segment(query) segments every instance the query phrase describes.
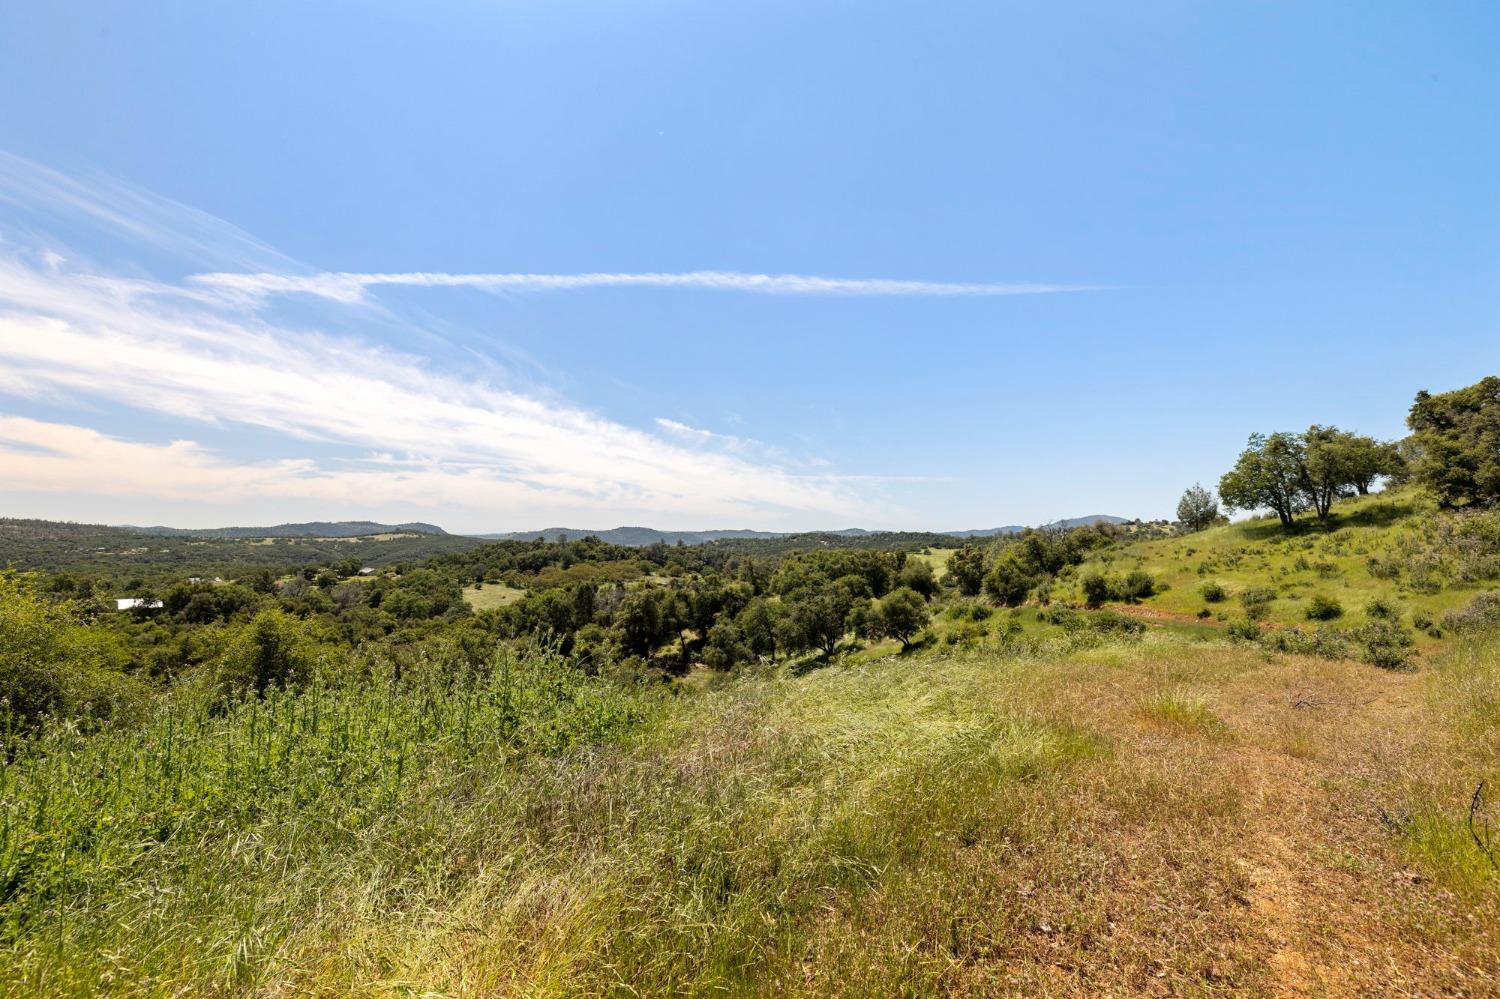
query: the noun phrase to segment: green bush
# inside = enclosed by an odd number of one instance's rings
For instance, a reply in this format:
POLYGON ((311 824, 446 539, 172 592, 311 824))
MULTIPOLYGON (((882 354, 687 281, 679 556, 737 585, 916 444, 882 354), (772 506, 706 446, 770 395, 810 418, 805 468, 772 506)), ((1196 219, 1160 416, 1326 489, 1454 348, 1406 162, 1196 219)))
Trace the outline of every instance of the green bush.
POLYGON ((1140 568, 1129 573, 1119 585, 1117 592, 1117 598, 1126 602, 1134 602, 1151 597, 1156 591, 1156 584, 1154 578, 1148 573, 1140 568))
POLYGON ((1344 612, 1342 605, 1337 599, 1323 594, 1316 594, 1311 599, 1305 611, 1306 617, 1310 620, 1326 621, 1336 619, 1342 616, 1344 612))
POLYGON ((311 674, 316 660, 317 648, 304 621, 278 610, 269 609, 260 612, 242 629, 226 650, 218 665, 217 675, 218 687, 223 695, 230 698, 249 693, 263 695, 271 688, 299 687, 311 674))
POLYGON ((1354 639, 1361 648, 1361 660, 1376 666, 1389 669, 1404 668, 1410 664, 1414 640, 1411 634, 1393 622, 1377 619, 1369 622, 1354 632, 1354 639))
POLYGON ((1258 587, 1245 590, 1240 595, 1240 601, 1248 618, 1255 620, 1261 620, 1268 616, 1270 605, 1276 598, 1276 594, 1274 590, 1264 587, 1258 587))
POLYGON ((1340 631, 1329 628, 1320 628, 1305 632, 1296 627, 1268 632, 1260 641, 1267 647, 1287 654, 1310 655, 1328 659, 1342 659, 1348 656, 1350 649, 1347 637, 1340 631))
POLYGON ((1216 581, 1210 581, 1203 584, 1200 588, 1200 593, 1204 600, 1210 603, 1216 603, 1221 602, 1226 599, 1227 594, 1225 589, 1221 584, 1216 581))
POLYGON ((1444 615, 1443 626, 1453 631, 1470 632, 1500 625, 1500 591, 1488 591, 1476 595, 1464 609, 1459 611, 1451 611, 1444 615))
POLYGON ((49 716, 91 724, 144 709, 148 690, 138 681, 119 672, 126 659, 114 634, 81 624, 74 604, 54 600, 39 592, 32 576, 0 571, 0 730, 12 727, 27 731, 49 716))
POLYGON ((1109 599, 1112 595, 1113 588, 1109 579, 1098 571, 1087 573, 1080 582, 1085 602, 1091 606, 1097 606, 1109 599))
POLYGON ((953 603, 945 609, 944 616, 951 620, 959 621, 982 622, 992 615, 994 609, 977 601, 964 600, 953 603))
POLYGON ((1261 627, 1255 619, 1247 617, 1230 623, 1227 629, 1227 634, 1231 639, 1249 641, 1253 641, 1259 639, 1261 635, 1261 627))
POLYGON ((1366 603, 1365 612, 1368 617, 1395 621, 1401 618, 1401 608, 1390 600, 1383 597, 1375 597, 1366 603))

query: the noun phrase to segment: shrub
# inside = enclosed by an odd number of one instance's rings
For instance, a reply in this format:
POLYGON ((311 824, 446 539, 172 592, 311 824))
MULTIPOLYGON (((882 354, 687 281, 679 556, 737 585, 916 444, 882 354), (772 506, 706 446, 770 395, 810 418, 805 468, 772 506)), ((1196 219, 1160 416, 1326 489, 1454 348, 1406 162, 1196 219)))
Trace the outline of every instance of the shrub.
POLYGON ((1124 601, 1133 603, 1151 596, 1156 592, 1156 586, 1154 578, 1148 573, 1140 568, 1129 573, 1118 587, 1118 598, 1124 601))
POLYGON ((1461 632, 1478 630, 1489 626, 1500 625, 1500 591, 1489 591, 1476 595, 1462 611, 1451 611, 1444 615, 1443 624, 1448 629, 1461 632))
POLYGON ((1024 603, 1035 580, 1012 552, 999 559, 984 580, 984 590, 993 599, 1004 606, 1016 606, 1024 603))
POLYGON ((1344 611, 1340 602, 1335 598, 1321 594, 1316 594, 1311 599, 1305 612, 1307 619, 1323 621, 1332 620, 1342 616, 1344 611))
POLYGON ((1249 617, 1232 622, 1227 629, 1227 633, 1231 639, 1249 641, 1257 640, 1261 634, 1261 627, 1257 621, 1249 617))
POLYGON ((1400 575, 1401 567, 1400 562, 1393 558, 1384 558, 1372 555, 1366 561, 1366 568, 1374 578, 1385 580, 1393 580, 1400 575))
POLYGON ((1106 610, 1087 612, 1055 607, 1038 612, 1038 621, 1057 625, 1070 634, 1090 632, 1102 635, 1127 636, 1139 635, 1145 631, 1145 623, 1128 615, 1106 610))
POLYGON ((1412 654, 1413 636, 1394 622, 1378 619, 1369 622, 1354 632, 1354 638, 1361 648, 1361 659, 1369 664, 1388 669, 1404 668, 1409 665, 1412 654))
POLYGON ((1341 659, 1347 657, 1349 650, 1348 638, 1341 632, 1330 628, 1320 628, 1306 632, 1297 627, 1267 633, 1261 641, 1267 647, 1283 653, 1316 656, 1328 659, 1341 659))
POLYGON ((1433 628, 1435 623, 1430 613, 1424 610, 1418 610, 1413 612, 1412 617, 1412 623, 1415 628, 1419 630, 1426 631, 1433 628))
POLYGON ((982 622, 991 616, 993 612, 992 608, 977 601, 960 601, 951 605, 944 611, 944 615, 954 621, 982 622))
POLYGON ((1086 574, 1081 581, 1081 586, 1085 602, 1092 606, 1098 606, 1110 598, 1113 589, 1108 578, 1096 571, 1086 574))
POLYGON ((37 591, 31 577, 0 571, 0 731, 14 721, 19 728, 30 729, 47 716, 92 722, 139 709, 145 703, 145 690, 139 682, 118 672, 123 656, 112 636, 76 622, 72 605, 53 601, 37 591))
POLYGON ((1200 593, 1204 600, 1210 603, 1217 603, 1223 601, 1227 595, 1223 586, 1216 581, 1208 581, 1200 587, 1200 593))
POLYGON ((1276 596, 1275 591, 1269 588, 1258 587, 1243 591, 1240 595, 1240 600, 1246 614, 1250 618, 1254 620, 1261 620, 1268 616, 1271 602, 1275 600, 1276 596))
POLYGON ((1382 597, 1377 597, 1370 600, 1365 606, 1365 612, 1368 617, 1396 621, 1401 617, 1401 610, 1394 602, 1382 597))
POLYGON ((1103 634, 1126 636, 1141 635, 1145 630, 1146 626, 1144 622, 1125 614, 1105 610, 1086 615, 1089 627, 1094 631, 1103 634))

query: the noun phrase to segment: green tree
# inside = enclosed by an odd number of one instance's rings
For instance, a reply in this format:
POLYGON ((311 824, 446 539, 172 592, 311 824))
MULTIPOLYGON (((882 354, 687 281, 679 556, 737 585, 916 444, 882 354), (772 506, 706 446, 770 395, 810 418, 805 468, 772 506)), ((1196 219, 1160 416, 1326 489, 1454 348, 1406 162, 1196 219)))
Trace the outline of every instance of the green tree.
POLYGON ((775 600, 764 597, 756 597, 749 602, 739 614, 738 622, 747 644, 755 655, 763 655, 774 661, 777 653, 777 628, 784 616, 783 605, 775 600))
POLYGON ((880 634, 896 639, 901 642, 903 651, 910 650, 912 637, 925 627, 930 619, 930 611, 923 596, 909 587, 901 587, 888 594, 875 604, 874 623, 880 634))
POLYGON ((1024 603, 1037 577, 1024 562, 1019 550, 1013 548, 1003 553, 985 577, 984 590, 993 599, 1005 606, 1017 606, 1024 603))
POLYGON ((219 664, 218 676, 221 692, 231 696, 252 691, 260 696, 272 687, 297 686, 310 676, 315 660, 316 647, 304 623, 295 617, 277 609, 267 609, 260 612, 245 625, 226 650, 219 664))
POLYGON ((1213 524, 1219 518, 1219 510, 1217 501, 1209 490, 1204 489, 1200 484, 1196 484, 1185 491, 1177 507, 1177 520, 1191 531, 1199 531, 1213 524))
POLYGON ((925 599, 929 599, 938 593, 939 587, 930 563, 924 558, 908 558, 897 575, 897 585, 915 591, 925 599))
POLYGON ((1488 376, 1471 386, 1436 395, 1419 391, 1406 421, 1414 434, 1418 455, 1415 478, 1432 492, 1445 509, 1465 505, 1490 505, 1500 499, 1500 377, 1488 376))
POLYGON ((709 630, 703 654, 703 661, 712 668, 720 670, 727 670, 738 664, 751 661, 753 654, 743 630, 735 620, 726 617, 716 622, 709 630))
POLYGON ((951 555, 947 566, 948 574, 962 595, 968 597, 977 596, 981 591, 984 579, 984 551, 974 545, 965 545, 951 555))
POLYGON ((1306 448, 1301 435, 1280 432, 1269 435, 1254 433, 1232 469, 1221 477, 1218 492, 1228 510, 1240 509, 1249 510, 1267 508, 1275 512, 1284 527, 1292 527, 1294 515, 1307 508, 1305 464, 1306 448))

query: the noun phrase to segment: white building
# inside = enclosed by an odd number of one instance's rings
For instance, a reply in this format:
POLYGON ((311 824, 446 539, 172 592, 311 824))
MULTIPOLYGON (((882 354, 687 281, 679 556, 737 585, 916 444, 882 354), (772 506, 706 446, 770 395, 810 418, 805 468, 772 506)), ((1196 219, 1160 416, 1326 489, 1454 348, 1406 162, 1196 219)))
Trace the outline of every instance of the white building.
POLYGON ((160 609, 163 605, 161 600, 147 600, 143 598, 117 598, 115 602, 117 611, 126 611, 141 607, 148 609, 160 609))

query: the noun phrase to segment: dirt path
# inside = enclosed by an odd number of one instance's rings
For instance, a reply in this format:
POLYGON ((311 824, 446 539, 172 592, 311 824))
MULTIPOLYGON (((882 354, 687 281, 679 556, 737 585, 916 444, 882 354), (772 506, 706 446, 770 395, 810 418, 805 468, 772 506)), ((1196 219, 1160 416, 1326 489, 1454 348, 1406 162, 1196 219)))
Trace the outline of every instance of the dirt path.
POLYGON ((1492 967, 1459 956, 1450 942, 1472 932, 1471 917, 1447 893, 1411 870, 1397 840, 1379 819, 1422 733, 1421 705, 1416 676, 1350 666, 1341 676, 1337 669, 1278 704, 1263 697, 1242 701, 1232 721, 1245 735, 1232 750, 1233 765, 1245 782, 1245 852, 1239 861, 1250 883, 1242 922, 1264 954, 1272 995, 1491 995, 1499 988, 1492 967))

